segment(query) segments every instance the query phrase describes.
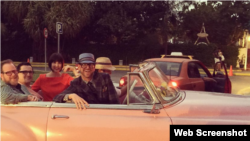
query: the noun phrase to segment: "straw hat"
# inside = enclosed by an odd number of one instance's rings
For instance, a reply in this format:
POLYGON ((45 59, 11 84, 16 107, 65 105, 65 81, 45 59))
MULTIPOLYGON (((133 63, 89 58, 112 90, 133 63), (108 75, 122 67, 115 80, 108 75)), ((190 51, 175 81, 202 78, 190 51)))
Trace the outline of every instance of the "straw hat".
POLYGON ((96 59, 96 64, 95 68, 98 69, 102 69, 111 70, 112 71, 116 69, 113 65, 112 67, 112 63, 110 59, 106 57, 100 57, 96 59))

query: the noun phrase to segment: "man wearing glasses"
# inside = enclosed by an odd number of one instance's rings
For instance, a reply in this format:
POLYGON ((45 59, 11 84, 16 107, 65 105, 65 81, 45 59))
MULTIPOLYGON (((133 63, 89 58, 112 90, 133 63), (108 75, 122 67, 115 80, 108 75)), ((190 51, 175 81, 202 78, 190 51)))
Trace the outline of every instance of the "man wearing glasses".
POLYGON ((26 87, 30 94, 32 94, 38 97, 40 98, 38 99, 43 99, 42 96, 33 90, 31 88, 31 83, 33 79, 33 75, 34 73, 33 68, 30 63, 26 62, 24 62, 20 63, 17 67, 18 75, 19 78, 18 83, 26 87))
POLYGON ((86 109, 85 105, 89 106, 88 103, 95 104, 119 104, 118 97, 114 86, 110 78, 109 74, 95 72, 95 59, 93 54, 89 53, 83 53, 79 55, 79 63, 78 67, 80 71, 81 75, 81 76, 77 78, 72 81, 69 87, 60 94, 54 97, 53 101, 62 103, 65 102, 69 102, 73 101, 76 105, 77 109, 82 109, 82 108, 86 109))
POLYGON ((18 72, 16 69, 15 65, 14 65, 12 60, 8 59, 1 62, 1 103, 4 104, 15 104, 19 102, 34 101, 38 101, 39 98, 37 96, 31 95, 27 89, 23 86, 19 84, 18 83, 18 72))

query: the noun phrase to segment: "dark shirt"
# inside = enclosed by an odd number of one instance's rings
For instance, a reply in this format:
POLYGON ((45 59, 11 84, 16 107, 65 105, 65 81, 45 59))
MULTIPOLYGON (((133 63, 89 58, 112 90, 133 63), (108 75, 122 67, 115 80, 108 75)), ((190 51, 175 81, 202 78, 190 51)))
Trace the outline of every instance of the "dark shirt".
POLYGON ((19 102, 23 102, 28 101, 27 99, 29 94, 30 94, 28 90, 27 91, 26 87, 19 84, 16 85, 18 86, 13 86, 5 83, 5 82, 1 80, 1 103, 3 104, 7 104, 12 103, 10 104, 15 104, 19 102))
POLYGON ((117 94, 114 86, 110 78, 109 74, 103 73, 94 72, 94 73, 93 77, 91 81, 93 84, 96 90, 94 91, 83 81, 81 77, 79 77, 73 80, 68 88, 61 93, 56 96, 55 96, 53 100, 56 102, 60 102, 61 103, 65 102, 64 99, 65 95, 74 93, 81 97, 82 98, 90 104, 119 104, 119 102, 117 94))

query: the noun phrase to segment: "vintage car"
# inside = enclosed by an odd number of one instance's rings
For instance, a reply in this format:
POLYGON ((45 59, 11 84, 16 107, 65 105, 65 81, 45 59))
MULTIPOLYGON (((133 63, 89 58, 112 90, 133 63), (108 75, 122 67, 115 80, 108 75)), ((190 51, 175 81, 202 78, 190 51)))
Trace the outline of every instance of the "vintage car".
POLYGON ((92 104, 85 110, 77 110, 74 103, 37 102, 21 102, 17 104, 9 104, 7 105, 1 104, 1 141, 8 141, 81 141, 85 140, 89 141, 106 140, 115 141, 119 140, 123 141, 140 141, 155 140, 170 141, 170 125, 187 124, 239 124, 250 125, 250 96, 229 95, 221 93, 192 91, 181 91, 176 87, 172 87, 168 85, 169 81, 159 68, 152 62, 144 62, 133 72, 128 72, 128 78, 127 93, 126 97, 121 104, 92 104))
MULTIPOLYGON (((155 62, 158 66, 168 78, 170 81, 170 85, 172 85, 178 87, 182 90, 208 91, 217 92, 227 93, 231 93, 231 82, 228 76, 226 68, 223 62, 221 62, 221 65, 224 66, 222 70, 218 72, 214 71, 213 75, 211 74, 204 64, 200 61, 195 59, 179 58, 179 56, 171 57, 170 56, 166 58, 153 58, 145 60, 146 61, 150 61, 155 62)), ((127 83, 126 81, 127 79, 127 75, 126 75, 122 77, 121 78, 119 84, 120 88, 121 87, 127 83)), ((131 71, 132 71, 138 66, 136 65, 131 65, 132 67, 131 71)))

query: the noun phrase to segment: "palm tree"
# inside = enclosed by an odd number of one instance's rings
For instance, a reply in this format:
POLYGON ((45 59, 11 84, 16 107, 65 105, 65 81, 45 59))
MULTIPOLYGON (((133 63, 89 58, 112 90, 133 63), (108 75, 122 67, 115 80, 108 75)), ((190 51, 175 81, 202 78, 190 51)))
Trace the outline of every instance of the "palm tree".
POLYGON ((1 4, 1 10, 2 14, 7 22, 11 22, 13 24, 17 24, 21 22, 22 22, 23 18, 27 15, 28 9, 26 8, 29 4, 31 2, 27 1, 2 1, 1 4))
POLYGON ((56 41, 57 36, 56 29, 56 22, 63 22, 63 32, 62 39, 68 40, 73 38, 77 36, 83 27, 88 23, 90 15, 92 14, 92 8, 90 2, 78 1, 71 2, 69 1, 55 1, 51 2, 45 1, 34 1, 29 3, 27 16, 23 19, 23 25, 26 32, 33 38, 34 42, 33 51, 34 55, 38 57, 38 61, 43 57, 43 53, 41 53, 43 49, 43 31, 45 27, 48 29, 49 37, 56 41))

